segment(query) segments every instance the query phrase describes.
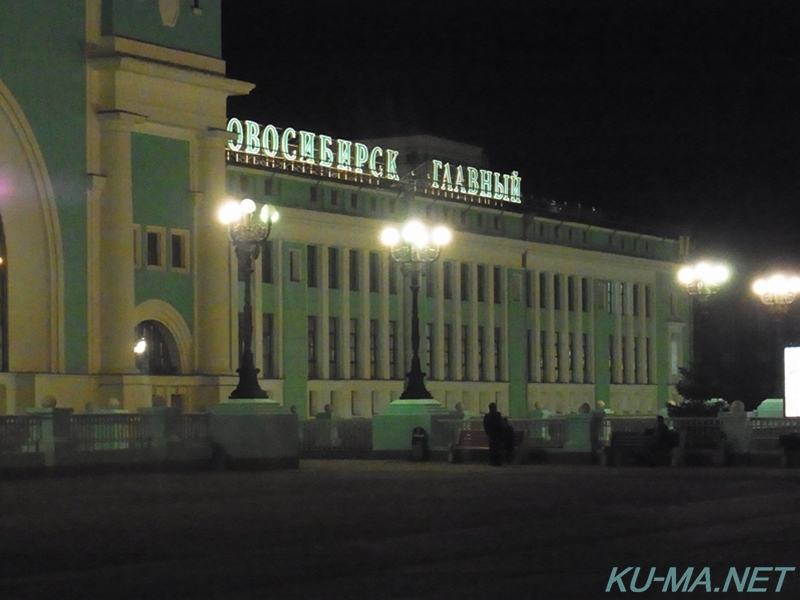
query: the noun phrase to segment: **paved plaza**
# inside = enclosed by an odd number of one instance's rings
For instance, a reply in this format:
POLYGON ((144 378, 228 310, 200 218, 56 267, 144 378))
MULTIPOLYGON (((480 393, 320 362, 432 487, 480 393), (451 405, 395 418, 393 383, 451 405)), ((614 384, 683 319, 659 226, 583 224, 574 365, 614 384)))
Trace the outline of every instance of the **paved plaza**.
POLYGON ((613 568, 642 567, 635 585, 643 589, 654 566, 653 581, 637 598, 687 597, 661 582, 660 577, 682 577, 690 566, 694 570, 685 581, 696 596, 749 597, 753 593, 724 591, 731 566, 740 577, 747 567, 768 567, 746 585, 767 591, 762 596, 800 598, 800 470, 741 468, 615 468, 560 465, 490 466, 392 461, 302 461, 298 471, 105 474, 0 481, 0 599, 95 598, 357 599, 630 598, 632 569, 609 584, 613 568), (781 573, 774 567, 796 567, 798 571, 784 571, 780 592, 775 592, 781 573))

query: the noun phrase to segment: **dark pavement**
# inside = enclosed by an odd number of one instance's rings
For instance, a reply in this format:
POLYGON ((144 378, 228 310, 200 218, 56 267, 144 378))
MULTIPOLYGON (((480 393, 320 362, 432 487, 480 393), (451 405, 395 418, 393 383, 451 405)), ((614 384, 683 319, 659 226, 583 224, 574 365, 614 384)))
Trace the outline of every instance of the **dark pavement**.
POLYGON ((632 569, 606 591, 613 568, 642 567, 634 586, 643 587, 653 566, 655 580, 635 598, 683 598, 688 595, 659 581, 673 566, 678 580, 692 566, 687 582, 693 596, 752 597, 752 593, 723 591, 731 566, 740 578, 746 567, 767 567, 749 587, 768 590, 760 595, 800 599, 800 470, 743 468, 612 468, 564 465, 490 466, 390 461, 302 461, 299 471, 263 472, 112 474, 0 481, 0 599, 101 598, 359 599, 630 598, 632 569), (775 593, 780 573, 773 567, 796 567, 785 573, 780 593, 775 593))

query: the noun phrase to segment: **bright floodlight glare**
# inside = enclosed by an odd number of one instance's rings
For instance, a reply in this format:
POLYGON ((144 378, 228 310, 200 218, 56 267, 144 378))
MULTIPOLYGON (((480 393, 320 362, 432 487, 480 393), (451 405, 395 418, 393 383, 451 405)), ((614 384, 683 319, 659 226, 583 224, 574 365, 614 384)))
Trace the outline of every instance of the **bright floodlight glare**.
POLYGON ((242 213, 247 214, 251 214, 255 212, 256 208, 255 202, 252 199, 246 198, 241 201, 240 205, 242 213))
POLYGON ((452 237, 451 231, 447 227, 443 226, 438 226, 433 229, 431 236, 433 243, 437 246, 442 246, 447 244, 451 241, 452 237))
POLYGON ((241 209, 239 204, 233 201, 229 201, 223 205, 219 212, 219 218, 221 222, 227 225, 231 224, 237 221, 241 218, 241 209))
POLYGON ((753 282, 752 288, 753 292, 759 296, 764 294, 767 290, 767 282, 763 279, 759 279, 753 282))
POLYGON ((730 273, 729 269, 723 265, 714 266, 710 275, 710 282, 715 284, 719 284, 723 283, 729 279, 730 273))
POLYGON ((402 237, 404 241, 413 245, 419 248, 426 246, 429 238, 428 231, 422 223, 418 221, 409 221, 404 227, 402 231, 402 237))
POLYGON ((134 347, 134 353, 138 354, 142 354, 145 352, 147 345, 146 341, 144 339, 140 339, 136 344, 134 347))
POLYGON ((279 216, 278 212, 273 205, 266 204, 262 206, 260 213, 260 220, 264 223, 274 223, 278 220, 279 216))
POLYGON ((688 266, 684 266, 679 270, 678 275, 678 279, 680 283, 684 284, 688 284, 695 280, 695 276, 693 267, 688 266))
POLYGON ((392 247, 398 244, 400 240, 400 232, 396 228, 392 227, 387 227, 382 231, 381 236, 381 242, 387 246, 392 247))

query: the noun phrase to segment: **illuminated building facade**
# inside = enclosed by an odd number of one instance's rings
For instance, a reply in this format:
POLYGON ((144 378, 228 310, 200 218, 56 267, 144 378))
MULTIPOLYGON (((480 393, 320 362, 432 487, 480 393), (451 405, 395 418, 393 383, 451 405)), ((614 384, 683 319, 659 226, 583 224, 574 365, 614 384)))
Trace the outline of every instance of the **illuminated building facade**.
POLYGON ((651 412, 675 395, 672 385, 688 353, 689 305, 673 274, 683 255, 683 240, 627 231, 525 206, 521 174, 493 172, 480 162, 480 149, 427 137, 363 141, 338 139, 316 132, 226 119, 226 97, 250 92, 251 84, 226 79, 220 48, 220 2, 63 0, 0 7, 0 217, 2 221, 0 279, 0 412, 14 413, 40 404, 47 394, 80 411, 89 400, 100 406, 117 397, 128 410, 150 405, 157 395, 186 410, 209 409, 236 385, 239 287, 227 233, 216 217, 221 203, 230 196, 275 204, 282 213, 255 271, 255 347, 265 391, 303 415, 314 415, 329 403, 341 417, 378 414, 400 393, 410 360, 408 286, 378 239, 382 227, 413 217, 450 225, 455 238, 423 282, 421 355, 429 389, 443 405, 479 412, 494 400, 508 414, 522 417, 537 405, 564 413, 600 399, 615 410, 651 412))

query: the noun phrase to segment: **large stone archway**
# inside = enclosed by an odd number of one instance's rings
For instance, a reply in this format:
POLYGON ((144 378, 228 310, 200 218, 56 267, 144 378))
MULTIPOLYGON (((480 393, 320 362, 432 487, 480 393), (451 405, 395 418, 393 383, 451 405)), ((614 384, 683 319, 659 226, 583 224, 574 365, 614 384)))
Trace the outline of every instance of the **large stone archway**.
POLYGON ((134 309, 135 322, 154 321, 162 324, 173 338, 178 356, 172 358, 182 375, 192 372, 192 362, 191 358, 192 348, 192 336, 187 323, 177 310, 170 304, 161 300, 151 299, 143 302, 134 309))
POLYGON ((9 372, 61 373, 64 369, 63 264, 60 228, 53 189, 39 145, 25 116, 8 88, 0 80, 0 210, 6 238, 8 283, 8 338, 9 372))

